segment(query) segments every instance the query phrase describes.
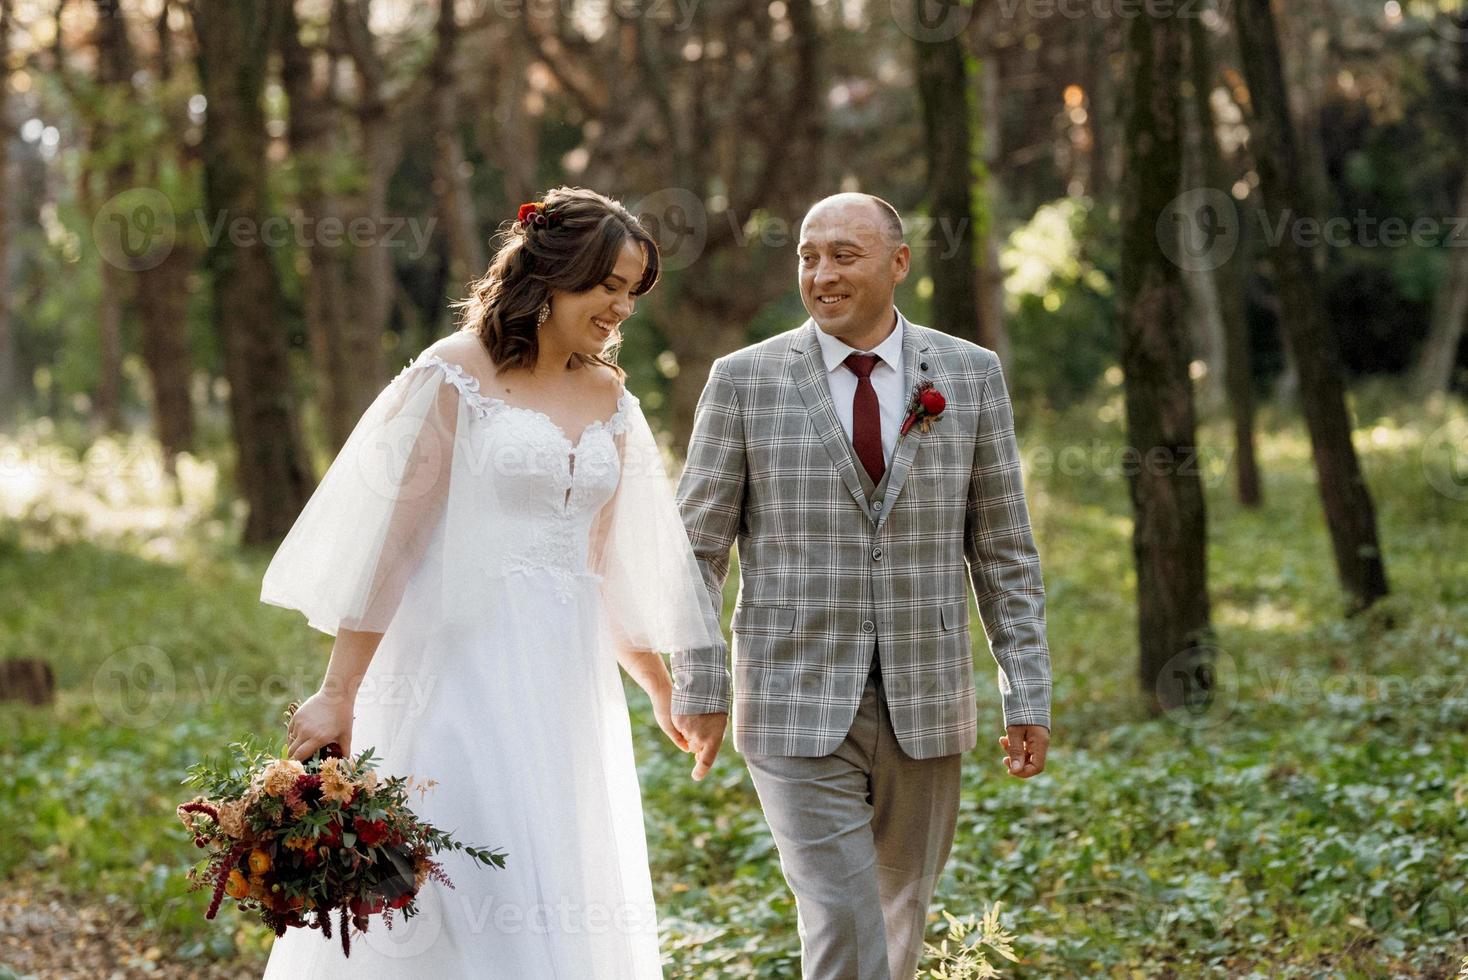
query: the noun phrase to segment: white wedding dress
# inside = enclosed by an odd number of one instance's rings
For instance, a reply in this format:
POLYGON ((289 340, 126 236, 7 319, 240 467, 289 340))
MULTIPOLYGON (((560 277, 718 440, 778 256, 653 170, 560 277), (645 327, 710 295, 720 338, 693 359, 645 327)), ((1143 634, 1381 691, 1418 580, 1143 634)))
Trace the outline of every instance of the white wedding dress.
POLYGON ((419 914, 388 929, 376 915, 367 934, 354 934, 350 958, 317 930, 293 929, 274 942, 265 976, 274 980, 321 978, 502 978, 506 980, 644 980, 661 977, 657 929, 630 725, 613 643, 668 652, 709 643, 710 613, 656 446, 636 398, 623 390, 613 417, 590 424, 573 443, 546 415, 482 395, 475 374, 429 349, 387 386, 360 422, 266 571, 261 599, 305 612, 312 626, 334 634, 339 627, 385 632, 358 693, 352 751, 375 747, 381 775, 409 775, 438 784, 412 803, 420 816, 466 843, 506 850, 507 869, 482 868, 455 851, 439 856, 455 887, 428 881, 418 895, 419 914))

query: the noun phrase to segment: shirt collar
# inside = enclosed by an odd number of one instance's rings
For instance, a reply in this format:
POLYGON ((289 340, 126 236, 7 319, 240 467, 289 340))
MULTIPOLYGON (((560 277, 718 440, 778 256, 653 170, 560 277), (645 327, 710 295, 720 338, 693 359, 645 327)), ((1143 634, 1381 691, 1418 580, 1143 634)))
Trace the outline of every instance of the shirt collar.
POLYGON ((853 353, 875 353, 880 357, 883 363, 895 370, 901 370, 901 361, 904 340, 905 318, 897 314, 895 327, 885 340, 871 351, 859 351, 816 326, 816 333, 828 374, 841 367, 848 356, 853 353))

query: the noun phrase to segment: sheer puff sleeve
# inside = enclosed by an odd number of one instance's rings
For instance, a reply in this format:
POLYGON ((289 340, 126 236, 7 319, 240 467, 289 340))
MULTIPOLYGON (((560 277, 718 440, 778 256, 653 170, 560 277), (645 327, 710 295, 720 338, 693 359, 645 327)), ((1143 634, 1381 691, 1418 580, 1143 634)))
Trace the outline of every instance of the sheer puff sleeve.
POLYGON ((621 455, 621 477, 616 492, 600 513, 594 538, 593 562, 602 579, 603 622, 612 642, 623 649, 672 653, 709 646, 719 626, 710 622, 702 579, 674 499, 663 457, 636 397, 624 392, 623 424, 617 440, 621 455))
POLYGON ((454 436, 459 421, 460 393, 431 358, 406 367, 376 398, 363 415, 274 556, 263 578, 261 601, 303 612, 310 626, 334 636, 340 628, 368 632, 386 632, 409 580, 422 558, 434 529, 443 514, 454 453, 454 436))

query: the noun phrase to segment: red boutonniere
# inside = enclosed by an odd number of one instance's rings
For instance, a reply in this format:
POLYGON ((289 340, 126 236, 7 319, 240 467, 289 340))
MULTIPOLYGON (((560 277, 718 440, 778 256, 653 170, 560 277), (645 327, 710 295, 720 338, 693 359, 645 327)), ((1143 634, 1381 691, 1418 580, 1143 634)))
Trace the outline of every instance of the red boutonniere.
POLYGON ((518 210, 517 221, 522 225, 534 225, 541 228, 554 224, 553 217, 546 212, 544 202, 537 201, 521 204, 518 210))
POLYGON ((930 380, 924 380, 915 387, 910 399, 906 418, 900 430, 900 435, 906 435, 915 424, 919 426, 923 432, 927 431, 931 424, 941 416, 946 407, 946 399, 930 380))

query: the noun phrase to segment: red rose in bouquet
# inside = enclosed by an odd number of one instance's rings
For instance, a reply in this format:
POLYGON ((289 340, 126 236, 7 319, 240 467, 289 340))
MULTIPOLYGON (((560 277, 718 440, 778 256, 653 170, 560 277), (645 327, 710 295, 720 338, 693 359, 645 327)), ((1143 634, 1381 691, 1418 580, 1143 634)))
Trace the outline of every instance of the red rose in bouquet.
POLYGON ((279 936, 292 927, 318 928, 330 940, 335 912, 344 953, 350 955, 349 924, 365 932, 370 916, 380 914, 390 929, 394 910, 409 918, 417 912, 415 896, 428 878, 453 886, 435 855, 447 850, 461 851, 483 866, 505 867, 505 853, 466 845, 419 819, 408 807, 409 777, 378 778, 371 748, 350 760, 332 743, 306 762, 274 757, 250 741, 231 744, 232 756, 225 764, 204 763, 191 767, 186 782, 202 794, 176 808, 179 817, 208 855, 188 874, 195 887, 214 889, 206 917, 213 919, 226 895, 244 912, 255 914, 279 936))

